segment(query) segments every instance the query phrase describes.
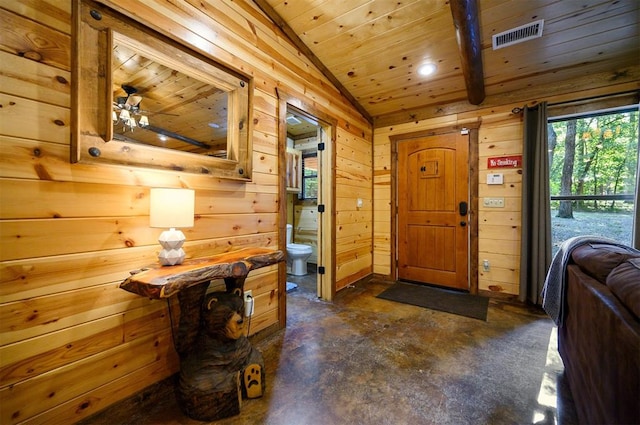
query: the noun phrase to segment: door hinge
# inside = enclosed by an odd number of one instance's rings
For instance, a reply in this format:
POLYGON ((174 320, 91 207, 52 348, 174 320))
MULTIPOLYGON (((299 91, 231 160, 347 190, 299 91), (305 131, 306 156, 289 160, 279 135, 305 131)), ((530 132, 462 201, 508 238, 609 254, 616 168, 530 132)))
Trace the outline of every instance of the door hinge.
POLYGON ((323 275, 325 274, 325 267, 323 266, 319 266, 317 270, 318 274, 323 275))
POLYGON ((318 146, 317 150, 320 151, 324 151, 325 149, 325 143, 323 142, 324 143, 319 143, 318 146))
POLYGON ((324 213, 325 211, 325 205, 323 204, 318 204, 317 209, 319 213, 324 213))

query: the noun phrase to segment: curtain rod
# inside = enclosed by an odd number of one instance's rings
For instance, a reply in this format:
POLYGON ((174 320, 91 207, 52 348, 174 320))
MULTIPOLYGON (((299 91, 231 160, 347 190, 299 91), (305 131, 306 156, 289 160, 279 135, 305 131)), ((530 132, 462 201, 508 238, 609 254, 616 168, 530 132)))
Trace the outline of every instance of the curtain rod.
POLYGON ((572 100, 552 103, 548 103, 548 107, 557 106, 567 105, 577 103, 581 103, 587 101, 599 99, 620 97, 625 95, 634 94, 637 96, 640 94, 640 91, 636 90, 628 90, 630 91, 620 92, 612 94, 601 95, 572 100))
MULTIPOLYGON (((628 91, 620 92, 612 94, 601 95, 566 101, 556 102, 547 104, 547 108, 558 106, 562 106, 587 102, 593 100, 609 98, 621 97, 627 95, 636 95, 635 103, 638 103, 640 100, 640 90, 630 90, 628 91)), ((524 111, 524 108, 528 106, 526 103, 523 107, 514 107, 511 112, 514 114, 518 114, 524 111)))

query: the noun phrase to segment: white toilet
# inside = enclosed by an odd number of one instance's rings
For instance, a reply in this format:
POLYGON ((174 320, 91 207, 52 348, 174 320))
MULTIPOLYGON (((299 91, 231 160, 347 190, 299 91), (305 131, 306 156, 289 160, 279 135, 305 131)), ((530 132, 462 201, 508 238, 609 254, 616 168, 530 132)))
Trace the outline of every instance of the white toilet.
POLYGON ((298 244, 292 243, 293 226, 290 224, 286 224, 286 235, 287 267, 287 273, 297 276, 302 276, 307 274, 307 260, 312 253, 312 248, 308 245, 298 244))

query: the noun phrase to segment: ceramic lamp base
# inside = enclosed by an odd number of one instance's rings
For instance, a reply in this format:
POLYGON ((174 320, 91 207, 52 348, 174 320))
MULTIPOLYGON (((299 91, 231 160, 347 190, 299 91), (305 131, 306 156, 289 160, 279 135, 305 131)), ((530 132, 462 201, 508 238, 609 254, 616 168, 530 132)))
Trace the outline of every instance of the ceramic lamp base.
POLYGON ((181 264, 185 258, 185 253, 182 247, 185 240, 185 236, 183 232, 174 228, 170 228, 172 229, 162 232, 158 239, 158 241, 161 245, 163 249, 159 254, 158 259, 162 265, 174 265, 181 264))
POLYGON ((181 248, 177 249, 164 249, 159 253, 158 258, 160 262, 163 266, 169 266, 181 264, 184 260, 186 255, 184 250, 181 248))

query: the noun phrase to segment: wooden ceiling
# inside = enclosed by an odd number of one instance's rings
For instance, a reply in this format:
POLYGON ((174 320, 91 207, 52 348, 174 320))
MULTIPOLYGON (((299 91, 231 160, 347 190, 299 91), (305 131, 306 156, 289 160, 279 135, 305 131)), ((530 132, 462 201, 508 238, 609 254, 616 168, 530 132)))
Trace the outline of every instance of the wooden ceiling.
MULTIPOLYGON (((606 72, 625 73, 628 67, 637 67, 640 61, 640 38, 639 34, 640 0, 480 0, 362 0, 254 0, 259 7, 299 45, 365 116, 377 126, 411 120, 426 108, 465 103, 469 106, 470 90, 479 90, 477 78, 474 87, 467 88, 465 72, 481 77, 484 103, 508 103, 512 93, 539 87, 551 87, 555 84, 606 72), (467 24, 476 22, 479 35, 477 46, 481 64, 470 62, 460 52, 450 2, 462 7, 475 6, 478 15, 467 17, 467 24), (492 35, 544 19, 542 37, 496 50, 492 48, 492 35), (430 77, 420 77, 416 71, 424 62, 433 62, 438 68, 430 77)), ((468 29, 458 25, 461 40, 474 40, 464 36, 468 29)))
POLYGON ((113 47, 112 70, 112 88, 113 110, 117 117, 126 108, 139 127, 133 129, 120 120, 113 124, 114 137, 119 140, 134 142, 209 155, 226 157, 227 141, 227 112, 228 96, 226 92, 216 87, 173 69, 149 58, 127 46, 115 43, 113 47), (130 108, 127 102, 129 95, 124 88, 128 86, 136 92, 131 94, 138 98, 130 108), (146 116, 149 122, 148 127, 143 127, 139 124, 141 116, 146 116))

